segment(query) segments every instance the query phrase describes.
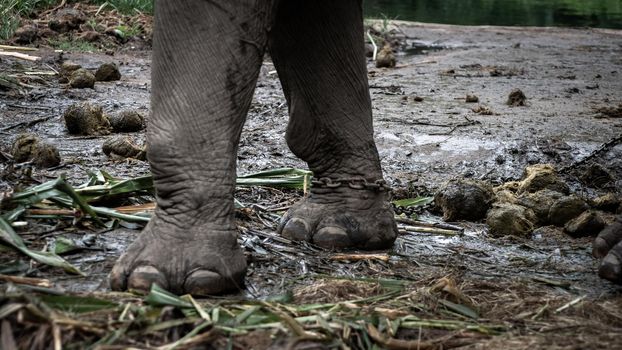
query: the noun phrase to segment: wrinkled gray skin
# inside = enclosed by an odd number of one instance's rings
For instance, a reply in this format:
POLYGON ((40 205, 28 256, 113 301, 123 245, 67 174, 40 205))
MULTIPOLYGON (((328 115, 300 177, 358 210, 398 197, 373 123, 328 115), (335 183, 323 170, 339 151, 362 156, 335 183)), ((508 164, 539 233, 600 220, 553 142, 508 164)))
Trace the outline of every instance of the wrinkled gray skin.
MULTIPOLYGON (((194 0, 174 1, 157 0, 156 5, 152 77, 152 116, 148 132, 148 157, 154 178, 157 195, 157 208, 152 220, 113 268, 109 279, 113 290, 148 289, 153 282, 173 292, 200 295, 217 294, 242 288, 246 268, 245 257, 237 244, 233 197, 236 173, 236 154, 241 131, 252 97, 264 53, 268 49, 277 70, 289 107, 290 120, 286 136, 290 149, 307 163, 316 176, 329 178, 360 177, 372 182, 383 178, 373 137, 372 118, 364 54, 361 0, 273 0, 194 0)), ((290 209, 279 228, 281 234, 293 239, 310 241, 327 248, 347 248, 380 249, 390 247, 398 234, 386 192, 353 189, 343 186, 338 188, 312 188, 310 196, 290 209)), ((604 258, 599 272, 602 277, 622 283, 622 222, 605 229, 595 241, 594 255, 604 258)))
MULTIPOLYGON (((361 178, 371 182, 383 178, 373 137, 372 118, 363 41, 364 35, 360 0, 319 1, 315 0, 273 2, 266 0, 200 0, 156 1, 152 78, 152 116, 148 131, 148 157, 154 178, 157 197, 157 209, 151 221, 113 268, 110 279, 112 289, 148 289, 153 282, 173 292, 206 295, 221 293, 241 288, 246 269, 245 257, 237 244, 233 197, 236 174, 236 155, 241 131, 252 97, 265 51, 269 51, 278 73, 288 103, 290 119, 285 138, 291 150, 308 164, 316 177, 341 178, 361 178)), ((280 234, 298 240, 306 240, 327 248, 347 248, 380 249, 390 247, 398 234, 386 192, 342 187, 336 188, 312 188, 310 196, 290 209, 279 228, 280 234)))

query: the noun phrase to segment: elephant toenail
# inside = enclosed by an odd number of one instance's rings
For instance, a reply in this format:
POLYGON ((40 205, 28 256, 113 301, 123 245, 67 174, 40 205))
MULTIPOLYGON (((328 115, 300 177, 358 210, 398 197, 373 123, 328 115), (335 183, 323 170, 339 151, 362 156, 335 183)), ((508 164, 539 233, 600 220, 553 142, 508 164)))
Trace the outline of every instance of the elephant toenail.
POLYGON ((317 231, 313 238, 313 242, 317 245, 324 248, 342 248, 352 246, 352 243, 347 233, 343 228, 339 227, 332 226, 328 226, 322 228, 317 231))
POLYGON ((596 258, 601 259, 606 256, 610 249, 610 247, 606 240, 603 239, 599 237, 598 237, 594 240, 593 245, 592 255, 596 258))
POLYGON ((166 279, 164 275, 158 270, 152 266, 139 266, 131 273, 128 279, 128 288, 131 289, 146 291, 150 290, 152 284, 156 284, 164 289, 168 289, 168 284, 166 279))
POLYGON ((618 283, 622 283, 622 265, 619 258, 613 254, 608 254, 602 261, 598 272, 600 277, 618 283))
POLYGON ((310 241, 310 234, 311 230, 308 223, 305 220, 297 218, 291 218, 285 225, 282 231, 282 235, 293 240, 301 240, 310 241))
POLYGON ((195 296, 207 296, 221 294, 230 291, 240 290, 243 286, 236 281, 232 281, 215 272, 206 270, 196 270, 186 277, 184 284, 184 291, 195 296))
POLYGON ((113 268, 110 274, 109 278, 110 288, 116 291, 122 291, 128 289, 126 288, 127 282, 125 272, 122 266, 117 263, 113 268))

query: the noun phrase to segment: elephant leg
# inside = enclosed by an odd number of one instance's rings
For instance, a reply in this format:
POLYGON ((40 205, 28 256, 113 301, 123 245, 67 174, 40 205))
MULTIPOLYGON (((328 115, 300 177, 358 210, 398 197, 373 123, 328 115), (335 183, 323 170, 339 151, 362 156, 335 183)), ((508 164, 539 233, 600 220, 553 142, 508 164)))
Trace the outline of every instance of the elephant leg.
POLYGON ((236 174, 236 156, 241 130, 251 101, 263 56, 273 9, 269 1, 257 0, 224 1, 186 0, 184 1, 156 1, 152 75, 152 114, 147 135, 147 153, 153 175, 158 208, 148 225, 117 262, 109 276, 113 290, 148 289, 154 283, 173 292, 209 295, 237 289, 242 286, 247 262, 237 243, 233 196, 236 174))
POLYGON ((593 255, 597 258, 601 258, 602 260, 599 269, 599 276, 618 284, 622 284, 622 215, 617 217, 616 221, 601 231, 593 244, 593 255))
POLYGON ((284 217, 279 227, 281 235, 297 240, 306 240, 327 248, 353 247, 367 249, 377 249, 390 247, 398 234, 389 202, 387 189, 370 186, 383 178, 377 150, 373 138, 372 116, 364 49, 364 36, 361 0, 319 1, 280 1, 269 42, 269 49, 283 87, 289 108, 290 119, 286 134, 287 143, 294 154, 307 162, 316 179, 324 178, 324 182, 313 185, 309 196, 292 207, 284 217))

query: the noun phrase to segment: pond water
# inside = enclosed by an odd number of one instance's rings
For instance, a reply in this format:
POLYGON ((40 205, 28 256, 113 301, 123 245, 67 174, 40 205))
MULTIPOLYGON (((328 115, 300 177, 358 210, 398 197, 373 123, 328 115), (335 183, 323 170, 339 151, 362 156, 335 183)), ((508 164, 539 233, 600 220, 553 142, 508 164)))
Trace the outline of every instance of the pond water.
POLYGON ((383 18, 434 23, 473 25, 535 26, 594 27, 622 29, 622 0, 364 0, 365 17, 378 18, 383 18))

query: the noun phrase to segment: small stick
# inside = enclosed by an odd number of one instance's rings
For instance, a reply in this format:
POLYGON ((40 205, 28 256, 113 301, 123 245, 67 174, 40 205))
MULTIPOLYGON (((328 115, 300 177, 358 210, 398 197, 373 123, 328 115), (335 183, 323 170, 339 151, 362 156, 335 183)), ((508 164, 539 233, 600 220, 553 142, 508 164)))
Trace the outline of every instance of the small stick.
POLYGON ((465 230, 462 227, 445 223, 433 223, 416 220, 400 217, 396 217, 396 221, 405 224, 409 225, 418 226, 438 228, 458 231, 462 232, 465 230))
POLYGON ((555 311, 555 313, 558 313, 564 310, 577 304, 587 297, 587 295, 586 295, 579 297, 558 308, 555 311))
POLYGON ((412 226, 402 225, 398 225, 398 231, 402 233, 418 232, 423 233, 427 233, 443 235, 448 236, 457 236, 463 234, 454 230, 441 229, 429 227, 412 226))
POLYGON ((41 59, 40 57, 28 55, 26 54, 15 52, 10 52, 0 51, 0 56, 9 56, 26 60, 31 61, 37 61, 41 59))
POLYGON ((378 48, 370 33, 370 31, 367 31, 367 35, 373 47, 373 53, 372 60, 374 61, 376 60, 376 56, 377 54, 378 48))
POLYGON ((18 46, 4 45, 0 45, 0 49, 6 50, 25 51, 36 51, 39 49, 35 48, 18 46))
POLYGON ((0 274, 0 280, 7 282, 11 282, 17 284, 29 285, 47 288, 53 287, 50 281, 46 279, 32 278, 25 277, 15 276, 0 274))
POLYGON ((390 258, 387 254, 336 254, 332 256, 331 255, 330 260, 339 261, 351 261, 372 260, 378 260, 388 262, 390 258))

